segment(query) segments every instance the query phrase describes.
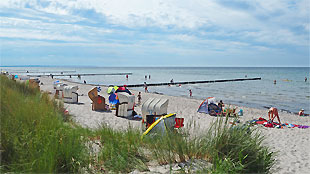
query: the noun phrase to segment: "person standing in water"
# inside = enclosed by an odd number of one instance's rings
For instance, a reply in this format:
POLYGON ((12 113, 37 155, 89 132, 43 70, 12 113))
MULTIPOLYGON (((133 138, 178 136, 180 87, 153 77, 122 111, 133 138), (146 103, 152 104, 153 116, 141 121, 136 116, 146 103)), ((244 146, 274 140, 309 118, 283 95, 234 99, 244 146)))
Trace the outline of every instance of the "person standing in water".
POLYGON ((189 91, 190 99, 192 96, 192 90, 190 88, 189 91))
POLYGON ((126 80, 128 80, 128 73, 126 76, 126 80))
POLYGON ((307 82, 307 77, 305 77, 305 82, 307 82))
POLYGON ((144 84, 145 92, 148 93, 147 85, 145 81, 144 84))

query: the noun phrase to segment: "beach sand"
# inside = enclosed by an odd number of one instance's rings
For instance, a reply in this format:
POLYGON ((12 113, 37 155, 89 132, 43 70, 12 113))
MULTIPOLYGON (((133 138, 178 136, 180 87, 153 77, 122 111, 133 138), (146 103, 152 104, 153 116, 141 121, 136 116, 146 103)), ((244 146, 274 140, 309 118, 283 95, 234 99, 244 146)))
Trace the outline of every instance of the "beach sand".
MULTIPOLYGON (((264 142, 267 146, 271 148, 273 152, 278 152, 276 158, 276 165, 272 168, 271 173, 277 173, 281 174, 288 173, 309 173, 310 169, 310 129, 288 128, 281 129, 273 128, 267 128, 260 126, 255 126, 266 138, 264 142)), ((115 129, 126 129, 129 125, 135 128, 141 128, 141 121, 131 120, 115 116, 115 111, 109 112, 104 112, 92 111, 91 106, 91 101, 87 94, 95 86, 86 84, 77 84, 77 83, 60 80, 60 81, 69 85, 78 85, 79 103, 77 104, 64 104, 65 107, 73 117, 73 120, 82 126, 95 129, 99 127, 100 125, 105 124, 115 129)), ((178 97, 142 92, 142 103, 151 97, 169 99, 168 113, 176 113, 177 117, 181 117, 185 118, 185 129, 191 129, 192 134, 196 133, 198 134, 205 131, 213 121, 214 121, 218 118, 209 115, 196 112, 202 100, 183 97, 178 97)), ((238 110, 243 108, 244 116, 240 117, 240 121, 243 122, 261 117, 268 119, 267 109, 260 109, 236 106, 238 110)), ((278 112, 282 123, 288 123, 306 125, 310 125, 310 117, 301 117, 293 114, 282 112, 278 112)), ((40 79, 43 84, 41 86, 41 90, 54 93, 53 84, 56 80, 49 77, 41 77, 40 79)), ((101 90, 100 95, 108 99, 108 94, 106 93, 107 87, 101 86, 102 92, 101 90)), ((141 106, 136 106, 135 111, 141 116, 141 106)), ((137 96, 138 92, 134 90, 130 90, 137 96)), ((225 102, 225 98, 221 100, 225 102)))

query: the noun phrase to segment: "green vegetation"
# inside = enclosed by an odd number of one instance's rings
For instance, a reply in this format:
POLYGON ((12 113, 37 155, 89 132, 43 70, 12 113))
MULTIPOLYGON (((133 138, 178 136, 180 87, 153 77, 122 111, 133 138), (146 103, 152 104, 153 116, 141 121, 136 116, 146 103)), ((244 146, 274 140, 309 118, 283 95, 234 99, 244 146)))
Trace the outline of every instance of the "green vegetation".
POLYGON ((50 100, 48 94, 41 94, 37 89, 31 88, 24 84, 18 83, 1 76, 1 111, 0 115, 1 121, 1 172, 19 172, 52 173, 77 172, 81 165, 87 163, 86 149, 81 138, 84 133, 83 129, 77 127, 75 128, 63 122, 63 113, 61 108, 52 100, 50 100))
POLYGON ((25 84, 17 83, 1 75, 1 111, 0 115, 1 121, 1 165, 0 172, 33 173, 81 173, 86 170, 95 173, 103 172, 124 173, 130 172, 136 169, 140 171, 147 171, 149 162, 156 162, 160 165, 179 163, 189 163, 189 167, 180 169, 181 173, 193 172, 198 173, 268 173, 274 162, 273 153, 261 144, 264 137, 247 127, 231 127, 225 119, 221 118, 210 127, 208 131, 197 137, 190 137, 188 132, 173 132, 160 136, 148 136, 140 140, 141 131, 132 128, 117 131, 103 125, 100 129, 92 130, 80 127, 71 122, 66 122, 63 106, 58 104, 45 93, 41 94, 38 90, 29 87, 25 84), (97 143, 99 153, 90 153, 93 149, 89 147, 97 143), (200 160, 199 168, 195 167, 195 160, 200 160))

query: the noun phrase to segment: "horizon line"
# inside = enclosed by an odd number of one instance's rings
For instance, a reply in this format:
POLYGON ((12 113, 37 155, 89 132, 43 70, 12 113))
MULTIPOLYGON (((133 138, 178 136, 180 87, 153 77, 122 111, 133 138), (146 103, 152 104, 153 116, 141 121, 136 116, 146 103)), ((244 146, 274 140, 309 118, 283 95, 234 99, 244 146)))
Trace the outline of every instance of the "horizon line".
POLYGON ((172 66, 174 65, 168 66, 100 66, 82 65, 72 65, 68 66, 64 65, 59 66, 55 65, 0 65, 1 69, 3 67, 54 67, 75 68, 79 67, 90 68, 310 68, 310 66, 172 66))

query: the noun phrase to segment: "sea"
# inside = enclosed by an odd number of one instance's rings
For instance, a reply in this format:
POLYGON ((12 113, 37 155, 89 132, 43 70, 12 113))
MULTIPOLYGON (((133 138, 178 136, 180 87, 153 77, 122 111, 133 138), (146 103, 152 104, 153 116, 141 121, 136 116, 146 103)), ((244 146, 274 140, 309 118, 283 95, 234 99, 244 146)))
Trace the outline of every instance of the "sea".
MULTIPOLYGON (((13 74, 24 75, 75 74, 100 74, 121 73, 130 74, 127 80, 126 75, 110 75, 82 76, 79 78, 76 76, 60 76, 56 78, 60 78, 82 83, 85 81, 89 84, 102 85, 124 85, 143 84, 145 81, 147 84, 154 83, 168 83, 173 79, 174 82, 197 81, 217 80, 243 78, 253 78, 260 77, 262 80, 248 81, 241 81, 214 83, 198 84, 148 87, 149 92, 175 96, 189 97, 189 90, 192 89, 193 98, 203 100, 208 97, 214 97, 218 100, 222 100, 225 104, 233 104, 241 106, 251 107, 263 109, 264 108, 275 107, 283 111, 296 113, 303 108, 306 113, 310 113, 310 80, 309 67, 0 67, 3 70, 11 72, 13 74), (276 84, 273 83, 276 79, 276 84)), ((143 87, 131 88, 140 91, 144 91, 143 87)))

